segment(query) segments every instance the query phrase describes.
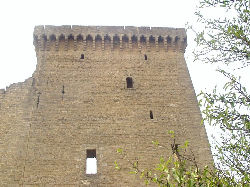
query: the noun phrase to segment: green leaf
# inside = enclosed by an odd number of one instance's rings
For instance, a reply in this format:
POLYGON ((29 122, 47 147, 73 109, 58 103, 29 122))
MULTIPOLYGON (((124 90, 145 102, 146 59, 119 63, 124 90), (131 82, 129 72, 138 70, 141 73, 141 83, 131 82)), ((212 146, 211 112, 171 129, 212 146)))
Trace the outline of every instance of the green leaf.
POLYGON ((123 154, 121 153, 123 153, 123 149, 119 148, 117 149, 117 153, 123 154))
POLYGON ((156 140, 157 141, 152 141, 152 143, 156 146, 160 145, 158 144, 160 143, 156 140))
POLYGON ((115 169, 120 170, 120 168, 117 163, 117 161, 114 162, 115 166, 115 169))
POLYGON ((175 136, 175 134, 173 130, 169 130, 168 132, 171 136, 173 139, 175 136))

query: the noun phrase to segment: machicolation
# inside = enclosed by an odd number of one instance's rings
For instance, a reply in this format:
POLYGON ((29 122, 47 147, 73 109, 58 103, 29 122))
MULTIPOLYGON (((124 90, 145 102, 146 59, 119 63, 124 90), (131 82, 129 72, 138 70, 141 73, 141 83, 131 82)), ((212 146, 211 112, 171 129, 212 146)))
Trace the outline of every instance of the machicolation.
POLYGON ((184 29, 178 29, 150 27, 125 27, 103 26, 101 27, 89 26, 36 26, 34 33, 34 44, 37 49, 42 50, 51 50, 55 51, 60 50, 72 50, 83 49, 83 50, 87 48, 95 50, 104 50, 108 49, 117 50, 140 49, 144 48, 148 50, 181 50, 183 53, 186 47, 187 39, 186 34, 184 29))

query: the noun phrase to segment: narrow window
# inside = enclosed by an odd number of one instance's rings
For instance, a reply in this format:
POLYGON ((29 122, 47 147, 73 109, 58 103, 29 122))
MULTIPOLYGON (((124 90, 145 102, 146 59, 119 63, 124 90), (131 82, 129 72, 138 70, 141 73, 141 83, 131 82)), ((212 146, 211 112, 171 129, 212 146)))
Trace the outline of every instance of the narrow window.
POLYGON ((62 90, 62 94, 66 93, 65 92, 64 89, 64 85, 63 84, 62 90))
POLYGON ((150 109, 150 119, 153 119, 153 113, 150 109))
POLYGON ((81 59, 84 59, 84 54, 81 54, 81 59))
POLYGON ((63 97, 65 93, 64 86, 63 84, 62 91, 62 99, 63 101, 63 97))
POLYGON ((40 100, 40 95, 38 95, 37 100, 37 108, 38 108, 40 100))
POLYGON ((40 101, 40 97, 41 93, 39 92, 38 91, 37 101, 36 105, 37 103, 37 108, 38 108, 40 101))
POLYGON ((126 80, 127 84, 127 88, 133 88, 133 82, 132 77, 127 77, 126 80))
POLYGON ((147 60, 147 55, 145 53, 144 56, 145 60, 147 60))
POLYGON ((96 174, 97 172, 97 163, 96 154, 96 150, 94 149, 90 150, 87 150, 86 166, 86 174, 96 174))

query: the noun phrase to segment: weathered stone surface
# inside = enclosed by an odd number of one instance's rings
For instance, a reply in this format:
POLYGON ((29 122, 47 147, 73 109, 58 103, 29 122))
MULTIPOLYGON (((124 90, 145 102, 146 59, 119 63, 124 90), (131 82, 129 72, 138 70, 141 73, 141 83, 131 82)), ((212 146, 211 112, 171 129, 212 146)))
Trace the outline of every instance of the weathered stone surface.
MULTIPOLYGON (((21 83, 11 85, 7 90, 0 90, 0 186, 8 186, 129 186, 143 186, 143 182, 139 178, 129 174, 127 169, 118 172, 114 168, 114 163, 119 157, 116 153, 116 148, 122 148, 126 150, 129 158, 139 157, 142 168, 149 168, 154 166, 158 161, 160 155, 168 155, 172 152, 170 145, 172 141, 166 131, 174 130, 180 143, 188 140, 199 164, 204 165, 212 162, 210 149, 204 127, 200 125, 201 117, 194 91, 184 58, 184 53, 186 45, 186 35, 184 29, 163 28, 111 27, 65 26, 36 26, 34 33, 34 43, 37 56, 37 67, 32 77, 21 83), (98 168, 97 175, 86 175, 86 149, 96 149, 98 168), (168 148, 156 149, 151 140, 158 140, 168 148), (127 88, 126 77, 133 77, 133 88, 127 88), (150 109, 153 113, 153 119, 150 119, 150 109), (146 38, 145 43, 142 35, 146 38)), ((121 164, 127 165, 126 161, 120 160, 121 164)))

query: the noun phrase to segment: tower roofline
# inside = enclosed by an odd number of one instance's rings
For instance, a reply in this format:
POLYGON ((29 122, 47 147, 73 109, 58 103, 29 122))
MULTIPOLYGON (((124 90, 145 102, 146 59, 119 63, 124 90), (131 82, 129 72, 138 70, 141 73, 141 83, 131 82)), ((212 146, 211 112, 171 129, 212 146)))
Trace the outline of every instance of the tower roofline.
POLYGON ((186 32, 184 28, 180 28, 158 27, 146 27, 124 26, 91 26, 69 25, 55 26, 49 25, 38 25, 40 26, 35 26, 34 33, 34 35, 44 35, 42 34, 48 35, 52 34, 59 35, 61 34, 68 35, 72 34, 73 35, 89 33, 98 34, 119 34, 138 35, 162 35, 160 36, 175 35, 181 37, 186 37, 186 32))
MULTIPOLYGON (((171 48, 177 51, 184 52, 186 47, 187 38, 185 29, 183 28, 154 27, 145 27, 123 26, 93 26, 65 25, 61 26, 41 25, 34 28, 34 44, 37 50, 45 47, 43 46, 48 46, 47 41, 51 42, 56 41, 57 43, 63 40, 67 41, 69 40, 73 40, 76 42, 83 41, 84 46, 86 42, 90 41, 94 43, 94 45, 90 45, 94 47, 96 42, 103 42, 103 46, 107 42, 112 44, 113 46, 119 44, 121 49, 128 44, 139 43, 147 46, 151 46, 152 50, 156 45, 156 48, 165 48, 163 49, 171 48)), ((46 47, 48 51, 50 49, 46 47)))

